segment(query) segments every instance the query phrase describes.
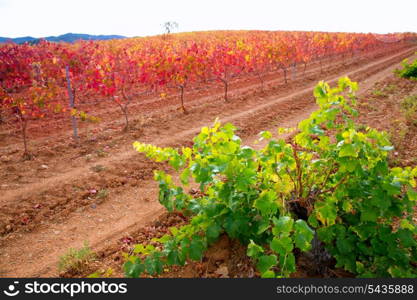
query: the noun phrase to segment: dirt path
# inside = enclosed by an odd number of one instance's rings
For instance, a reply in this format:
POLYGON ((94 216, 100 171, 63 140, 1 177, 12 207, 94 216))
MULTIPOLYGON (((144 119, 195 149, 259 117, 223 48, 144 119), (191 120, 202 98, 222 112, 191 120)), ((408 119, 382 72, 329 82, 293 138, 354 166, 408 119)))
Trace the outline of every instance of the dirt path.
MULTIPOLYGON (((91 205, 82 207, 59 222, 40 224, 37 230, 28 233, 19 232, 5 236, 0 242, 0 276, 27 276, 31 277, 42 276, 57 276, 56 264, 58 257, 70 247, 80 247, 84 241, 89 241, 93 248, 98 250, 128 234, 132 229, 140 227, 147 223, 163 211, 157 200, 157 185, 150 179, 140 181, 138 186, 124 189, 109 200, 99 205, 91 205)), ((223 122, 233 122, 242 128, 242 135, 246 144, 252 144, 260 130, 281 126, 290 127, 295 125, 315 109, 314 102, 311 98, 311 90, 314 84, 295 91, 284 97, 271 97, 263 99, 263 103, 253 107, 253 102, 223 112, 221 107, 205 116, 203 107, 199 119, 191 114, 181 120, 167 120, 166 131, 162 132, 152 132, 152 128, 148 130, 147 139, 140 141, 153 143, 159 145, 179 145, 189 142, 190 138, 204 126, 213 120, 213 114, 217 113, 223 122), (298 99, 308 99, 303 101, 298 99)), ((78 167, 70 171, 44 180, 38 183, 26 185, 23 189, 6 191, 3 195, 0 204, 17 201, 27 193, 47 191, 70 179, 87 180, 91 175, 90 165, 78 167)), ((325 80, 332 81, 343 75, 357 77, 361 84, 362 94, 376 82, 391 72, 401 60, 405 53, 398 53, 391 56, 366 65, 346 74, 341 74, 325 80)), ((120 149, 118 154, 113 155, 100 161, 102 166, 117 167, 120 163, 143 158, 133 151, 130 144, 120 149)), ((149 168, 150 174, 153 168, 149 168)))

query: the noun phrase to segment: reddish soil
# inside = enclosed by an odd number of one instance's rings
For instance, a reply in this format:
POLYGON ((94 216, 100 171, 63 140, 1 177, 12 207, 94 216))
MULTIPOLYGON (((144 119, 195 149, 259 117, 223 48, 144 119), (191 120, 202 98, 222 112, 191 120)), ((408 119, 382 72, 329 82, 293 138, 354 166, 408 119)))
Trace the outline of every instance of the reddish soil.
MULTIPOLYGON (((82 143, 77 147, 71 142, 69 128, 62 127, 61 131, 54 127, 37 134, 37 130, 31 131, 33 160, 22 161, 17 137, 2 135, 6 145, 0 147, 0 258, 0 276, 11 277, 58 276, 56 261, 70 247, 80 247, 86 240, 102 258, 95 267, 110 264, 121 265, 120 249, 127 246, 120 242, 121 237, 132 236, 131 241, 142 241, 140 234, 142 229, 163 214, 163 209, 157 201, 157 185, 152 179, 153 170, 167 167, 161 164, 151 163, 132 149, 131 142, 138 140, 163 146, 176 146, 190 144, 192 136, 203 126, 210 124, 217 116, 224 122, 232 122, 240 128, 239 133, 247 144, 253 144, 260 130, 293 126, 316 108, 311 90, 318 79, 333 81, 344 74, 360 82, 362 95, 371 89, 375 83, 385 80, 393 70, 403 58, 414 56, 415 47, 365 59, 359 61, 350 60, 344 67, 339 61, 331 65, 321 74, 319 68, 312 68, 307 75, 291 82, 287 85, 277 84, 276 75, 268 79, 263 91, 255 79, 241 79, 232 90, 232 99, 225 104, 217 90, 204 92, 199 95, 190 93, 196 99, 187 103, 189 114, 185 115, 176 109, 178 105, 174 97, 166 102, 148 99, 145 104, 138 106, 128 133, 121 133, 122 118, 113 111, 103 111, 104 116, 101 123, 88 133, 86 128, 82 129, 82 143), (60 136, 49 134, 56 130, 60 132, 60 136)), ((256 276, 239 245, 225 238, 220 242, 227 243, 228 253, 223 260, 214 260, 198 269, 182 270, 172 270, 172 276, 210 276, 222 266, 223 276, 241 276, 256 276)), ((164 221, 175 224, 170 215, 159 220, 162 227, 164 221)), ((115 273, 120 275, 120 267, 115 273)), ((210 250, 215 254, 219 251, 210 250)))
POLYGON ((397 77, 393 74, 389 74, 385 79, 374 84, 373 89, 366 94, 360 103, 360 110, 362 113, 359 118, 359 122, 366 125, 371 125, 378 130, 382 130, 388 133, 395 149, 391 154, 390 160, 392 165, 402 167, 413 166, 417 166, 417 114, 416 112, 408 118, 402 104, 405 98, 412 96, 417 97, 417 86, 415 82, 397 77))

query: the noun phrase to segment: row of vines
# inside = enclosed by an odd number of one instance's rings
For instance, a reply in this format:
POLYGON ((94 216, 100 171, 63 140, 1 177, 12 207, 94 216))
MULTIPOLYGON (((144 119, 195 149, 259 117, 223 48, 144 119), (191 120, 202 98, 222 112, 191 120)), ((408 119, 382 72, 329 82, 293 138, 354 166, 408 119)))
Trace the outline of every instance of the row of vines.
POLYGON ((264 74, 278 70, 283 72, 286 83, 289 69, 301 66, 305 70, 310 63, 315 62, 322 66, 323 60, 338 56, 349 57, 376 50, 392 47, 415 40, 415 34, 394 34, 386 35, 339 33, 301 32, 220 31, 216 32, 185 33, 165 36, 94 42, 80 41, 73 44, 61 43, 54 43, 43 41, 36 45, 7 43, 0 46, 0 125, 8 115, 13 117, 21 130, 25 148, 24 154, 28 155, 26 131, 28 122, 34 119, 51 117, 53 114, 70 115, 74 118, 89 119, 94 120, 93 113, 87 115, 76 106, 90 100, 103 97, 120 109, 125 118, 125 129, 129 127, 129 105, 152 93, 166 94, 167 90, 178 89, 180 95, 182 111, 186 112, 184 101, 184 90, 196 85, 216 81, 224 85, 224 99, 228 101, 228 90, 231 80, 242 75, 254 75, 261 79, 264 74), (75 99, 75 106, 69 107, 68 96, 75 99))

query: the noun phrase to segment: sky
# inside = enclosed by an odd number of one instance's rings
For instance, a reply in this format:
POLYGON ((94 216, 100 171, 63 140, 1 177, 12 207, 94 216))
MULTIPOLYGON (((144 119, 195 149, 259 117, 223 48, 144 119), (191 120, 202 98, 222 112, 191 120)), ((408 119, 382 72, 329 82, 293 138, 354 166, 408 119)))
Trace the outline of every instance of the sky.
POLYGON ((207 0, 203 1, 193 0, 135 0, 0 0, 0 37, 16 37, 25 36, 42 37, 67 33, 110 34, 117 34, 131 37, 160 34, 164 32, 162 24, 168 21, 174 21, 179 24, 177 32, 228 29, 291 30, 361 32, 387 33, 392 32, 417 32, 417 0, 274 0, 207 0))

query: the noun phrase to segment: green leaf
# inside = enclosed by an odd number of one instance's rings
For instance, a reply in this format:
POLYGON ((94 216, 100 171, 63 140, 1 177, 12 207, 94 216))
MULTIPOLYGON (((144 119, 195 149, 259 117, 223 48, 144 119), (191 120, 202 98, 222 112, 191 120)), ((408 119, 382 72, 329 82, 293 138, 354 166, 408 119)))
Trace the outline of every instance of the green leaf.
POLYGON ((365 271, 365 269, 364 264, 358 261, 356 261, 356 272, 360 274, 364 273, 365 271))
POLYGON ((292 273, 296 271, 296 268, 295 257, 293 253, 289 253, 285 256, 280 256, 280 263, 281 269, 286 277, 287 277, 292 273))
POLYGON ((275 252, 281 255, 285 255, 293 250, 293 242, 291 238, 286 236, 280 238, 274 237, 272 240, 270 244, 271 249, 275 252))
POLYGON ((201 238, 194 237, 191 241, 190 247, 189 250, 189 257, 193 260, 197 260, 195 261, 201 260, 203 253, 205 247, 201 239, 201 238))
POLYGON ((316 135, 320 135, 319 136, 324 134, 326 132, 322 129, 317 125, 316 125, 311 128, 311 132, 316 135))
POLYGON ((397 266, 392 266, 388 268, 388 270, 389 274, 394 278, 401 278, 408 277, 406 272, 401 268, 397 266))
POLYGON ((337 261, 336 267, 343 267, 348 271, 354 273, 356 273, 356 255, 353 253, 350 253, 342 255, 337 255, 335 256, 337 261))
POLYGON ((382 242, 377 238, 371 238, 370 242, 372 247, 372 250, 377 254, 382 255, 386 255, 387 249, 386 244, 382 242))
POLYGON ((368 222, 364 223, 359 224, 361 225, 351 227, 351 230, 355 232, 361 240, 366 240, 370 238, 372 236, 376 234, 376 232, 375 228, 377 228, 377 223, 371 222, 368 222))
POLYGON ((278 265, 277 264, 277 257, 274 255, 264 255, 260 257, 259 258, 257 265, 258 270, 262 273, 260 274, 264 273, 274 266, 278 265))
POLYGON ((399 229, 396 234, 401 243, 404 247, 413 247, 417 246, 417 242, 415 240, 413 232, 407 229, 399 229))
POLYGON ((174 236, 178 235, 179 231, 179 229, 173 226, 174 227, 169 227, 169 229, 171 232, 172 236, 174 236))
POLYGON ((413 201, 417 201, 417 192, 411 188, 410 187, 407 191, 407 195, 409 199, 409 200, 413 201))
POLYGON ((273 233, 275 236, 284 235, 289 235, 293 228, 294 221, 291 217, 287 216, 283 216, 278 219, 274 218, 274 224, 273 233))
POLYGON ((314 236, 314 232, 307 224, 304 220, 297 220, 294 227, 295 231, 294 236, 295 245, 302 251, 306 251, 310 250, 311 246, 311 240, 312 240, 314 236))
POLYGON ((143 244, 137 244, 134 246, 133 253, 137 254, 141 254, 145 252, 145 248, 143 244))
POLYGON ((359 251, 362 255, 370 256, 374 254, 373 253, 372 247, 369 246, 368 241, 364 242, 358 242, 356 245, 359 251))
POLYGON ((261 277, 264 278, 275 278, 275 276, 276 276, 274 271, 270 270, 267 271, 261 274, 261 277))
POLYGON ((326 225, 330 225, 334 224, 337 216, 337 209, 335 205, 334 204, 327 201, 328 202, 317 202, 315 212, 316 210, 316 217, 322 224, 326 225))
POLYGON ((219 236, 221 231, 221 227, 216 223, 211 223, 207 228, 206 233, 207 239, 211 242, 215 241, 219 236))
POLYGON ((324 242, 328 244, 332 242, 335 236, 334 231, 333 233, 332 227, 322 227, 317 229, 317 234, 319 239, 324 242))
POLYGON ((258 235, 263 233, 264 232, 270 227, 270 223, 269 220, 261 220, 258 224, 258 228, 257 233, 258 235))
POLYGON ((348 239, 344 238, 340 239, 340 238, 336 240, 336 245, 341 254, 351 254, 354 250, 354 245, 352 241, 348 239))
POLYGON ((358 157, 358 152, 353 145, 354 144, 343 144, 339 152, 339 157, 358 157))
POLYGON ((142 273, 144 272, 145 268, 144 264, 142 264, 140 259, 138 258, 134 261, 136 262, 128 261, 126 262, 123 267, 124 268, 124 272, 127 277, 134 278, 139 278, 142 273))
POLYGON ((178 250, 170 250, 167 255, 167 264, 170 265, 176 265, 180 264, 179 254, 178 250))
POLYGON ((311 214, 308 218, 308 222, 312 227, 317 228, 319 226, 318 221, 315 215, 313 214, 311 214))
POLYGON ((155 260, 151 257, 149 256, 145 259, 144 264, 145 268, 148 274, 153 275, 158 271, 156 271, 156 267, 155 260))
POLYGON ((189 183, 189 178, 191 174, 191 172, 189 168, 185 168, 182 172, 180 176, 181 183, 184 185, 188 185, 189 183))
POLYGON ((361 212, 361 221, 364 222, 368 221, 371 222, 376 222, 376 221, 378 217, 378 211, 375 209, 366 209, 361 212))
POLYGON ((247 253, 248 256, 251 257, 256 257, 264 252, 264 249, 260 246, 253 242, 253 240, 251 240, 248 246, 247 253))
POLYGON ((322 82, 320 82, 314 89, 314 97, 318 98, 322 98, 326 97, 327 94, 324 83, 322 82))
POLYGON ((256 199, 254 203, 254 207, 258 209, 261 213, 264 216, 268 216, 277 212, 278 206, 276 200, 277 196, 275 192, 276 191, 269 190, 271 191, 266 191, 262 192, 260 196, 256 199))
POLYGON ((415 231, 416 230, 416 226, 412 224, 406 219, 402 219, 400 223, 400 227, 403 229, 408 229, 412 231, 415 231))
POLYGON ((272 133, 269 131, 263 131, 258 134, 260 135, 262 139, 271 139, 272 137, 272 133))

